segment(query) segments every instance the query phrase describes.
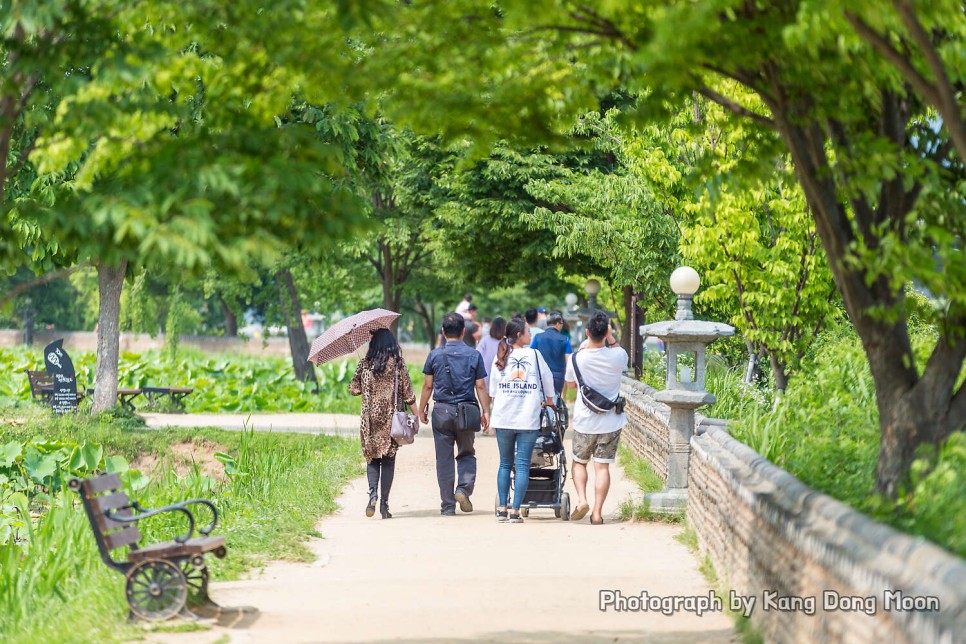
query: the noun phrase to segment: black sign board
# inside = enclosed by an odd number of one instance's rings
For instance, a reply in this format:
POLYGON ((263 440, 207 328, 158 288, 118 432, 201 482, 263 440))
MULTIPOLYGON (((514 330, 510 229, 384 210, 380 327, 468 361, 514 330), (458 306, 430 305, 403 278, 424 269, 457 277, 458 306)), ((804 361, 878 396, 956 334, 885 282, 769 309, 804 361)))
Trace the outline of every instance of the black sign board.
POLYGON ((58 413, 70 412, 77 409, 77 392, 74 366, 69 356, 62 347, 63 339, 58 339, 45 347, 44 352, 47 373, 53 380, 53 391, 51 399, 51 404, 54 411, 58 413))

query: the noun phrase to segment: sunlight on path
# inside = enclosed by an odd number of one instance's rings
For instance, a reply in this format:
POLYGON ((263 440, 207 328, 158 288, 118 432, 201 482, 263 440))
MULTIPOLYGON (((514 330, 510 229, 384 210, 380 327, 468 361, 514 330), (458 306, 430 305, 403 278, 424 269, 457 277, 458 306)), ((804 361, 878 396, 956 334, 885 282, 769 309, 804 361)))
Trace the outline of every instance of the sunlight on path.
POLYGON ((652 612, 601 612, 598 607, 600 589, 620 590, 624 595, 707 595, 709 586, 697 569, 696 558, 673 537, 681 528, 662 524, 634 524, 615 521, 620 501, 636 491, 634 485, 622 477, 622 468, 615 467, 612 492, 605 509, 606 525, 592 527, 586 518, 577 524, 556 520, 550 510, 534 510, 524 525, 497 524, 492 513, 498 460, 495 439, 481 435, 477 441, 480 476, 474 496, 474 514, 440 517, 431 432, 424 428, 415 444, 400 449, 390 506, 393 520, 364 517, 367 496, 365 479, 356 479, 339 500, 342 509, 318 524, 323 537, 310 543, 319 560, 311 564, 273 563, 251 581, 213 583, 212 598, 225 605, 254 605, 262 611, 257 620, 244 628, 152 636, 151 641, 184 644, 221 641, 242 642, 400 641, 556 641, 733 642, 732 621, 722 613, 660 615, 652 612))

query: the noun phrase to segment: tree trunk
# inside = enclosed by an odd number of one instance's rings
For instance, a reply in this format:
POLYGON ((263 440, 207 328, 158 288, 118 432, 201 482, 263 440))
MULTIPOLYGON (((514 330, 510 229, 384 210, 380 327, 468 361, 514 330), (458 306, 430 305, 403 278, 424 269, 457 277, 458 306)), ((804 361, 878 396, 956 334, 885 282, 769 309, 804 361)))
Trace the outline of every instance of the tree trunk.
POLYGON ((301 310, 299 297, 291 272, 284 268, 276 272, 276 284, 278 289, 281 312, 287 328, 287 332, 293 364, 293 368, 297 379, 304 382, 311 382, 317 385, 313 364, 308 361, 309 348, 305 331, 301 318, 301 310))
POLYGON ((127 260, 122 260, 118 266, 107 266, 102 263, 97 264, 99 303, 99 312, 97 330, 97 349, 92 414, 97 414, 111 409, 116 405, 118 388, 119 328, 120 300, 127 267, 127 260))
POLYGON ((237 317, 228 305, 223 298, 219 298, 220 305, 223 315, 225 327, 225 337, 237 337, 238 331, 237 317))
POLYGON ((634 350, 631 344, 634 338, 634 333, 632 329, 634 328, 634 288, 631 286, 626 286, 621 289, 621 304, 624 309, 624 318, 621 322, 621 346, 627 353, 628 359, 633 354, 634 350))
POLYGON ((627 354, 629 359, 629 363, 632 364, 634 334, 633 332, 634 314, 633 310, 634 304, 633 291, 633 287, 629 285, 625 285, 622 289, 622 304, 624 311, 624 315, 621 327, 621 333, 620 344, 627 354))
POLYGON ((631 331, 633 338, 632 346, 634 350, 631 356, 631 363, 634 369, 635 378, 640 378, 643 373, 644 340, 639 331, 640 327, 644 324, 644 312, 639 304, 643 298, 643 293, 634 293, 632 307, 633 316, 631 322, 631 331))
MULTIPOLYGON (((380 249, 382 253, 382 263, 383 269, 380 273, 380 279, 383 291, 383 308, 396 312, 400 312, 402 295, 401 290, 401 284, 397 282, 397 272, 396 259, 393 254, 391 244, 385 240, 380 240, 380 249)), ((390 324, 390 331, 398 338, 398 331, 399 317, 390 324)))
POLYGON ((434 320, 433 310, 421 302, 416 303, 416 309, 424 325, 424 329, 427 335, 427 340, 430 350, 436 349, 436 342, 438 334, 434 320))
POLYGON ((773 353, 769 353, 769 359, 772 371, 775 392, 782 394, 786 392, 788 381, 786 370, 786 365, 775 357, 773 353))
POLYGON ((947 429, 957 424, 955 417, 965 405, 966 393, 961 387, 953 398, 953 387, 962 367, 965 343, 944 347, 947 338, 942 336, 920 379, 918 375, 905 318, 890 322, 874 315, 873 308, 900 306, 903 294, 889 289, 884 279, 868 284, 864 271, 850 267, 847 258, 854 236, 845 207, 839 200, 837 186, 829 173, 825 138, 822 128, 815 124, 798 125, 786 116, 776 114, 779 130, 791 154, 798 177, 811 210, 837 285, 848 313, 863 344, 875 385, 880 427, 880 449, 876 471, 875 492, 894 499, 901 484, 905 481, 916 447, 927 440, 937 441, 941 436, 928 434, 928 428, 947 429))

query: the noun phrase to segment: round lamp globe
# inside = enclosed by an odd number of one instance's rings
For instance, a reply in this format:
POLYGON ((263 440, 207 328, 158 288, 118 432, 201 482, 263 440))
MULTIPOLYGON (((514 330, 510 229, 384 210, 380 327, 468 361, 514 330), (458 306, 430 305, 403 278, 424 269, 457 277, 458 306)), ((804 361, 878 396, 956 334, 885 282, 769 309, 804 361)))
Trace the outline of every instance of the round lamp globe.
POLYGON ((595 279, 589 279, 585 285, 585 290, 588 295, 591 296, 597 295, 601 289, 601 285, 599 281, 595 279))
POLYGON ((700 285, 700 278, 698 273, 693 268, 686 266, 682 266, 673 271, 670 277, 670 285, 675 294, 680 295, 693 295, 698 289, 700 285))

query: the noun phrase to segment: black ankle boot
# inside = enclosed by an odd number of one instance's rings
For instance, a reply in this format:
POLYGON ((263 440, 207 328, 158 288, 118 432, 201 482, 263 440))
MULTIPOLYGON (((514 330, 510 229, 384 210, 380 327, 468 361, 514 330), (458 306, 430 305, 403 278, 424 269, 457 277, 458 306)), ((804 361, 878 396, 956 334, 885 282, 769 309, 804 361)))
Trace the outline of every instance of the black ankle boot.
POLYGON ((370 497, 367 507, 365 511, 366 516, 370 517, 374 516, 377 502, 377 497, 374 495, 370 497))
POLYGON ((388 502, 384 500, 380 504, 380 512, 383 519, 388 519, 393 518, 388 508, 388 502))

